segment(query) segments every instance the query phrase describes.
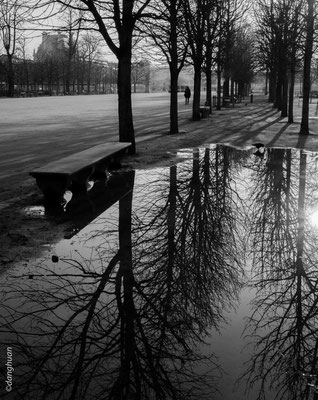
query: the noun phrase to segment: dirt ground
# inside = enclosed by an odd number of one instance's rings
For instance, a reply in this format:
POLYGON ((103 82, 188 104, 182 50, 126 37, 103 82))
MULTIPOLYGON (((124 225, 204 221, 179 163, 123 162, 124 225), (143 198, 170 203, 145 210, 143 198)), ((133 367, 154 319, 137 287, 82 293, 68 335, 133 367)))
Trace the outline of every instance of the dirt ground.
MULTIPOLYGON (((172 165, 178 161, 178 150, 186 148, 202 147, 214 143, 222 143, 240 147, 250 146, 254 143, 261 142, 270 147, 295 147, 318 151, 318 121, 317 112, 318 104, 311 104, 311 134, 304 137, 299 136, 301 105, 295 103, 295 124, 288 124, 286 119, 280 118, 280 114, 269 105, 264 96, 255 96, 253 103, 245 102, 220 111, 214 111, 210 117, 193 123, 189 118, 191 112, 184 114, 180 120, 180 133, 176 135, 167 135, 166 131, 157 130, 155 134, 137 143, 137 155, 124 157, 123 164, 125 168, 140 169, 172 165)), ((62 223, 60 219, 44 215, 42 203, 42 195, 31 177, 13 181, 3 189, 0 195, 0 267, 2 271, 12 265, 18 264, 27 264, 32 259, 39 256, 45 252, 49 252, 52 245, 64 237, 69 225, 66 221, 62 223)))

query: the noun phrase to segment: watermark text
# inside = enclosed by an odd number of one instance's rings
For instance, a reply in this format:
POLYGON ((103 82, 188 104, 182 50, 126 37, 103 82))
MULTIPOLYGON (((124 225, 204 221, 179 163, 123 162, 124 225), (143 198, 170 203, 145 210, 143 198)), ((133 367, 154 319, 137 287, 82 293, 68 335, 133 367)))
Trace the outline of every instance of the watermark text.
POLYGON ((6 364, 5 363, 7 373, 6 376, 6 382, 5 380, 6 386, 6 390, 7 392, 11 392, 12 391, 13 381, 13 374, 14 370, 13 363, 13 354, 12 347, 7 347, 6 352, 7 359, 6 364))

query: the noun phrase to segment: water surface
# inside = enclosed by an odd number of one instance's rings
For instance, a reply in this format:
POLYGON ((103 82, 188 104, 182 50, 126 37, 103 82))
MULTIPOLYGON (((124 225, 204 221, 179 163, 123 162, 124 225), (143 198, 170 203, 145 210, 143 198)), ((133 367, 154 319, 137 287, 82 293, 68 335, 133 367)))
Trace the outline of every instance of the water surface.
POLYGON ((109 202, 107 210, 92 220, 83 218, 87 224, 79 223, 76 235, 63 241, 56 247, 52 259, 32 262, 23 270, 17 268, 2 276, 1 313, 1 335, 3 346, 12 346, 14 367, 13 388, 7 398, 36 399, 207 399, 225 400, 288 399, 312 399, 316 391, 317 345, 317 288, 318 200, 317 155, 293 149, 239 149, 218 145, 205 149, 193 149, 180 152, 180 162, 170 167, 124 172, 119 177, 121 182, 129 183, 116 199, 109 202))

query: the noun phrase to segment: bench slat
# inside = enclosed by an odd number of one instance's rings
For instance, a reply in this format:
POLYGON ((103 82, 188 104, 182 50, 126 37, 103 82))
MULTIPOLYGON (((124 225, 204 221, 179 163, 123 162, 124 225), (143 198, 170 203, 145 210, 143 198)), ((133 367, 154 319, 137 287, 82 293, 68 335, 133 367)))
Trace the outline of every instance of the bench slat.
POLYGON ((77 153, 73 155, 51 162, 29 173, 34 177, 42 175, 52 174, 61 175, 71 175, 76 173, 85 168, 95 164, 125 149, 128 149, 131 145, 131 143, 125 142, 109 142, 98 145, 77 153))

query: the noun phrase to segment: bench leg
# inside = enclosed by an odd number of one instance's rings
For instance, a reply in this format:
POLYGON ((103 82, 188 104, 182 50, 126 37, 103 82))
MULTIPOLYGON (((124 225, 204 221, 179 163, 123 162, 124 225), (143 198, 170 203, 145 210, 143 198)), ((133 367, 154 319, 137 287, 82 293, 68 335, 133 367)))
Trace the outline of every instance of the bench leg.
POLYGON ((102 163, 98 163, 95 165, 95 169, 91 177, 94 180, 98 180, 105 181, 107 178, 107 171, 106 173, 107 166, 107 162, 100 162, 102 163))
POLYGON ((70 187, 70 189, 74 195, 83 193, 87 192, 87 184, 89 179, 92 175, 94 172, 95 168, 94 167, 90 167, 84 169, 77 173, 72 176, 72 181, 70 187))
POLYGON ((44 195, 44 200, 45 204, 53 205, 62 204, 65 202, 63 196, 68 186, 69 182, 67 177, 37 177, 36 180, 38 186, 44 195))
POLYGON ((119 154, 114 156, 109 160, 108 167, 108 169, 111 170, 117 170, 122 168, 121 159, 119 154))
POLYGON ((122 168, 122 165, 120 161, 120 156, 118 155, 119 156, 114 156, 107 160, 96 164, 93 172, 90 178, 94 180, 98 180, 105 181, 107 180, 109 176, 109 172, 106 171, 116 170, 122 168))

